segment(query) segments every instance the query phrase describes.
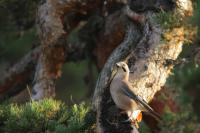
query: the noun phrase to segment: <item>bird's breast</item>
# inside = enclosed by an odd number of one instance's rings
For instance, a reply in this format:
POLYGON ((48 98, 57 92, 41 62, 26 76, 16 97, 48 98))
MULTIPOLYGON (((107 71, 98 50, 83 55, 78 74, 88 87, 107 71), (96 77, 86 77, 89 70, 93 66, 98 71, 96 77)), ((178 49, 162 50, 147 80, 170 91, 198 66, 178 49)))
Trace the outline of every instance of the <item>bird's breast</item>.
POLYGON ((118 80, 113 80, 110 86, 110 90, 111 96, 113 100, 117 107, 124 110, 129 111, 137 110, 138 108, 138 106, 136 102, 127 96, 123 93, 122 88, 123 86, 122 81, 118 80))

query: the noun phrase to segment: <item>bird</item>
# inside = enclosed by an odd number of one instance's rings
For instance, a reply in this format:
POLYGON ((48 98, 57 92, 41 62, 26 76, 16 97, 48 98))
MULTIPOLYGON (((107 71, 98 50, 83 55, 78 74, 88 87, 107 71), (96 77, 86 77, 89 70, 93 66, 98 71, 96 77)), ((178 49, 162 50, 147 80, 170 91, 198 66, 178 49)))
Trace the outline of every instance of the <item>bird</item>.
POLYGON ((162 119, 161 118, 159 114, 152 109, 144 99, 135 93, 134 89, 131 85, 129 81, 129 77, 130 71, 128 65, 124 62, 123 61, 116 63, 117 69, 117 70, 110 84, 110 93, 113 100, 117 107, 121 109, 127 114, 129 118, 125 122, 130 121, 130 122, 135 124, 137 128, 139 127, 138 124, 142 119, 142 112, 146 112, 158 120, 162 119))

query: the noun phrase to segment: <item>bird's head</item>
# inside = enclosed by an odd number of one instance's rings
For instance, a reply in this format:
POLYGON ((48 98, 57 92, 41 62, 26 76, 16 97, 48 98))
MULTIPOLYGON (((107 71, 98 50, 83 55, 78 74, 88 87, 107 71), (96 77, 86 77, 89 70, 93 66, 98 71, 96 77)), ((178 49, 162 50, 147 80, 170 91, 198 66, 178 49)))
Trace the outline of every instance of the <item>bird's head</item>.
POLYGON ((129 73, 129 69, 128 65, 124 62, 120 62, 116 63, 116 65, 119 70, 121 70, 126 73, 129 73))

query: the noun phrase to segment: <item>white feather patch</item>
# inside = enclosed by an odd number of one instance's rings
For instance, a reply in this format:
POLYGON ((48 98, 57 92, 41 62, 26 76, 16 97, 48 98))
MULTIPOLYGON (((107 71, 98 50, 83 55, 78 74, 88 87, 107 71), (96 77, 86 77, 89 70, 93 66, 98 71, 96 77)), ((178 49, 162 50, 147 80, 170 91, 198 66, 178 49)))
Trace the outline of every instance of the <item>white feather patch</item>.
POLYGON ((138 116, 141 112, 141 110, 137 110, 133 111, 133 112, 131 116, 132 119, 136 120, 138 117, 138 116))

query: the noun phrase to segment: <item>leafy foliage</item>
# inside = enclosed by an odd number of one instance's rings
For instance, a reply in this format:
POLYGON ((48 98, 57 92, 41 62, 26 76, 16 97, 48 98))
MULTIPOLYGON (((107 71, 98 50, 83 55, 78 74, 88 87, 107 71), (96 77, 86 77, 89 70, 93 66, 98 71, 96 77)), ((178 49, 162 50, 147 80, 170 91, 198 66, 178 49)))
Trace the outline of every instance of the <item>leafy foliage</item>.
POLYGON ((190 20, 190 22, 194 25, 200 26, 199 19, 200 21, 200 1, 197 0, 197 2, 196 0, 194 6, 195 4, 194 8, 194 13, 190 20))
POLYGON ((199 107, 195 106, 194 105, 195 100, 197 97, 193 94, 191 92, 197 93, 200 89, 196 86, 199 86, 198 78, 200 74, 200 68, 196 65, 195 65, 191 63, 186 65, 181 66, 177 66, 174 70, 174 75, 173 75, 168 79, 168 83, 167 83, 169 90, 173 92, 174 94, 173 96, 175 100, 179 105, 180 109, 177 113, 172 112, 169 108, 165 108, 165 113, 163 116, 163 122, 160 127, 161 127, 161 132, 164 133, 195 133, 200 131, 200 123, 198 119, 198 112, 194 110, 199 107))
MULTIPOLYGON (((4 18, 3 21, 0 22, 0 24, 8 24, 6 23, 7 21, 9 25, 10 24, 14 24, 18 30, 24 30, 29 28, 33 26, 35 22, 36 11, 39 1, 40 0, 28 0, 30 1, 24 0, 19 0, 21 1, 15 0, 1 0, 0 3, 0 18, 4 18), (7 14, 5 17, 5 13, 7 14)), ((4 28, 6 27, 1 27, 4 28)))
POLYGON ((28 132, 29 133, 44 133, 42 132, 49 133, 74 133, 90 131, 90 132, 94 132, 94 128, 93 128, 95 120, 93 116, 91 117, 92 112, 88 112, 90 108, 86 106, 87 105, 83 103, 79 105, 76 104, 71 107, 68 107, 62 103, 61 102, 50 99, 46 99, 38 102, 31 102, 24 105, 9 104, 5 105, 0 105, 0 132, 11 133, 15 132, 16 133, 28 132))

